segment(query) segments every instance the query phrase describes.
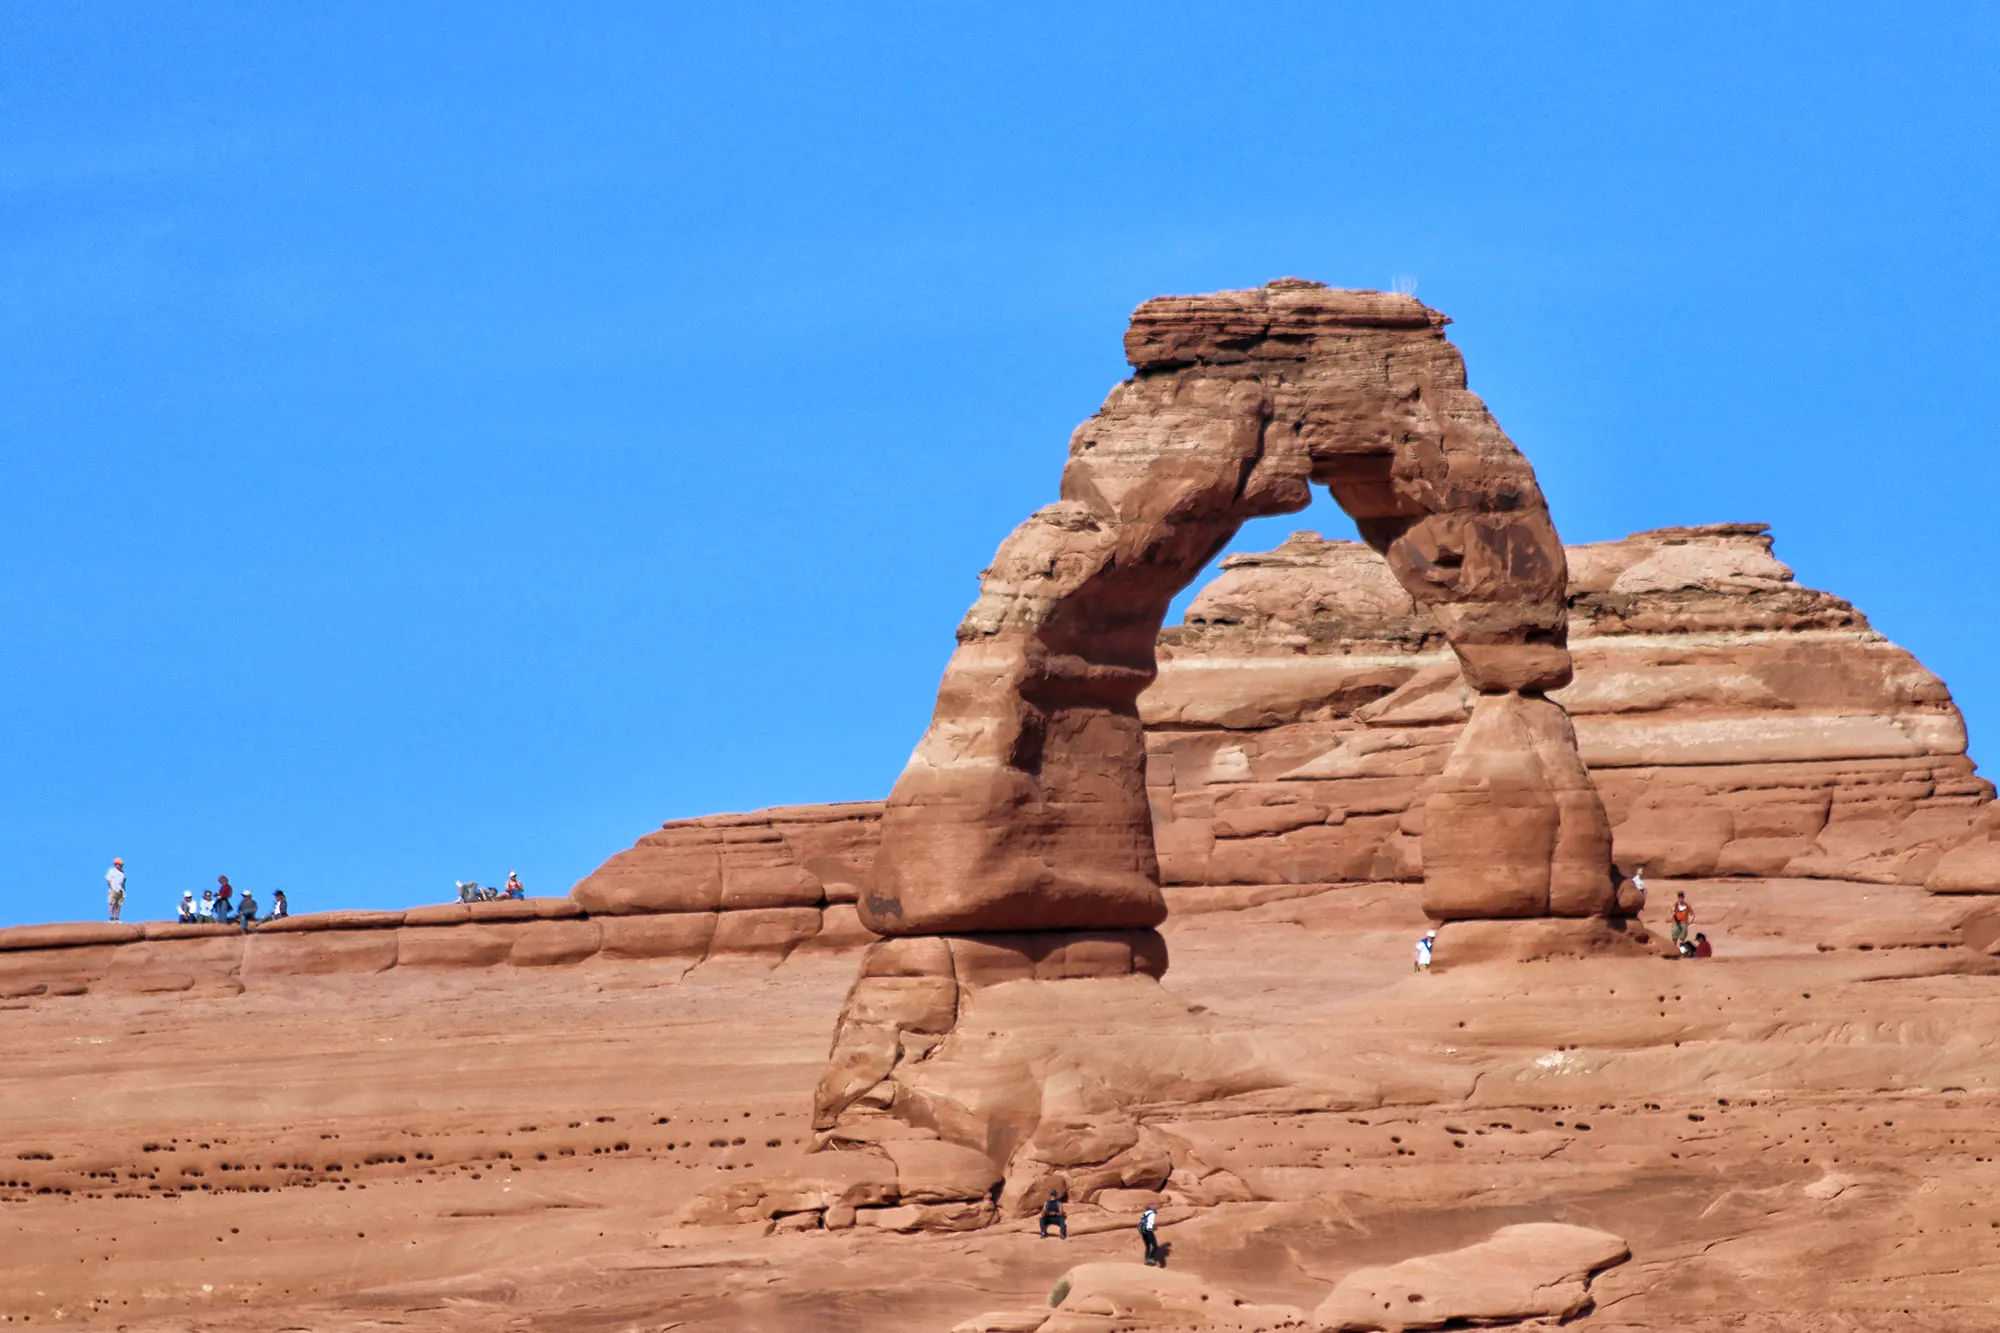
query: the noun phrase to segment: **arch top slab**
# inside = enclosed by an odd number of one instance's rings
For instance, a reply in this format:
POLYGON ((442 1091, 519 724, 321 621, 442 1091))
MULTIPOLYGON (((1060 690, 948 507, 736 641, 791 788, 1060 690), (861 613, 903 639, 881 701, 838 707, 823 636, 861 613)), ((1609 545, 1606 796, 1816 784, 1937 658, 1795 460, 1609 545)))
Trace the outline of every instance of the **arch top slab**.
MULTIPOLYGON (((1448 318, 1410 297, 1282 279, 1263 288, 1147 301, 1134 313, 1124 344, 1134 371, 1073 434, 1057 501, 1032 515, 1003 542, 959 631, 930 726, 892 792, 885 811, 875 893, 860 905, 865 923, 882 934, 1149 928, 1164 919, 1144 778, 1145 751, 1136 698, 1155 676, 1154 643, 1169 605, 1250 518, 1304 509, 1314 483, 1325 485, 1415 598, 1435 613, 1475 690, 1530 698, 1568 682, 1564 555, 1531 468, 1466 383, 1462 359, 1443 334, 1448 318)), ((1527 762, 1506 772, 1569 793, 1561 802, 1515 791, 1502 805, 1518 812, 1523 800, 1565 827, 1538 831, 1528 861, 1563 846, 1592 859, 1601 808, 1580 764, 1557 759, 1544 781, 1538 754, 1568 734, 1566 720, 1536 724, 1527 762)), ((1547 864, 1511 877, 1505 915, 1548 913, 1547 864)), ((1560 900, 1598 910, 1595 895, 1570 889, 1560 900)), ((1603 877, 1609 883, 1608 824, 1602 829, 1603 877)))

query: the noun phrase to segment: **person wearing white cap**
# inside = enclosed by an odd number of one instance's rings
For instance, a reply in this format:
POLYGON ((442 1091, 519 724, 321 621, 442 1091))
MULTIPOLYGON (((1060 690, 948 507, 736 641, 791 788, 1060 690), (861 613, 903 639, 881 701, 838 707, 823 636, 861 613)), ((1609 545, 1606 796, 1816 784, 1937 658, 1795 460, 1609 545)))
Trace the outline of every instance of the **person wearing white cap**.
POLYGON ((115 858, 106 876, 109 921, 117 922, 121 919, 122 907, 124 901, 126 878, 121 858, 115 858))
POLYGON ((1437 930, 1432 929, 1417 941, 1415 948, 1415 970, 1419 972, 1427 972, 1431 966, 1437 930))
POLYGON ((178 907, 178 920, 182 923, 195 923, 198 919, 198 909, 191 891, 184 891, 178 907))

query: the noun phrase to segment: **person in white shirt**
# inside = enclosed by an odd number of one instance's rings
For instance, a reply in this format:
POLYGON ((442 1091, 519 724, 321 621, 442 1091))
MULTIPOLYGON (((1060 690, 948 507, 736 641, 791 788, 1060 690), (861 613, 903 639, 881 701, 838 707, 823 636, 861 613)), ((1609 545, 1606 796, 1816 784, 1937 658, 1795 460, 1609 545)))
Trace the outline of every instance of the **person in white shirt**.
POLYGON ((1164 1261, 1156 1236, 1156 1210, 1149 1206, 1143 1211, 1139 1224, 1139 1230, 1144 1246, 1145 1264, 1149 1266, 1164 1266, 1164 1261))
POLYGON ((1417 941, 1415 948, 1415 970, 1419 972, 1428 972, 1432 962, 1436 932, 1433 928, 1417 941))
POLYGON ((126 876, 123 867, 122 858, 115 858, 106 876, 109 921, 118 922, 121 918, 122 908, 125 897, 126 876))

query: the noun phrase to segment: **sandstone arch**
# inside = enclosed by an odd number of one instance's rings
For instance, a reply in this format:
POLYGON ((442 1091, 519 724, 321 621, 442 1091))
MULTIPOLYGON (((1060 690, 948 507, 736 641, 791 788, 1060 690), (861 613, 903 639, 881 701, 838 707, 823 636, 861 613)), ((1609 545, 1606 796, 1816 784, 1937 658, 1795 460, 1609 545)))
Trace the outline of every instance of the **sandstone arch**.
POLYGON ((1568 682, 1564 553, 1529 464, 1466 384, 1462 359, 1443 334, 1446 318, 1410 297, 1284 279, 1258 289, 1148 301, 1135 312, 1125 342, 1134 372, 1073 435, 1058 502, 1034 514, 1004 542, 959 633, 931 724, 887 801, 874 892, 861 904, 865 924, 886 935, 1148 929, 1165 918, 1143 779, 1144 751, 1136 699, 1155 674, 1154 641, 1169 604, 1249 518, 1304 509, 1313 483, 1325 485, 1414 598, 1437 616, 1477 697, 1472 721, 1428 802, 1424 837, 1425 909, 1437 919, 1606 916, 1618 910, 1608 823, 1563 711, 1544 694, 1568 682))

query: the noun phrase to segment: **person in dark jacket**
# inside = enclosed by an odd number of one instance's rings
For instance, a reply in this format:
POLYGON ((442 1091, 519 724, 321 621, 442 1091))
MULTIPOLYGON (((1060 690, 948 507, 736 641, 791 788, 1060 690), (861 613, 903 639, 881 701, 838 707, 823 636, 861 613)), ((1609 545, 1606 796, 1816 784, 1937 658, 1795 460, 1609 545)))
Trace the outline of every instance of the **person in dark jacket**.
POLYGON ((1057 1192, 1052 1189, 1042 1208, 1040 1218, 1040 1236, 1046 1238, 1052 1226, 1058 1230, 1061 1238, 1067 1240, 1067 1224, 1066 1213, 1057 1192))
POLYGON ((1145 1254, 1144 1261, 1147 1266, 1164 1266, 1164 1259, 1156 1235, 1156 1210, 1149 1206, 1142 1213, 1138 1227, 1144 1247, 1145 1254))

